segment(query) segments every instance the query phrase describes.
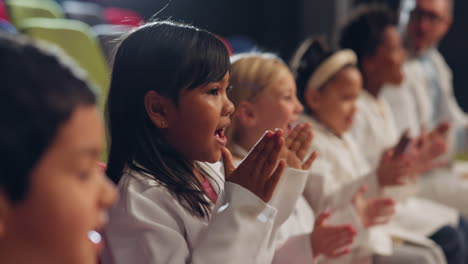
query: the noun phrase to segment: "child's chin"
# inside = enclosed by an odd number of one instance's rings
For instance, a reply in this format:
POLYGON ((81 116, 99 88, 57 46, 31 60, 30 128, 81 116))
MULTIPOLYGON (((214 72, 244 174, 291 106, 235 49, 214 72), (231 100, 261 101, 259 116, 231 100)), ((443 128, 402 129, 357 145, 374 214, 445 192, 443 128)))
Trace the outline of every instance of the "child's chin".
POLYGON ((212 155, 205 160, 205 162, 211 163, 215 163, 221 160, 222 158, 222 156, 221 151, 218 151, 212 155))

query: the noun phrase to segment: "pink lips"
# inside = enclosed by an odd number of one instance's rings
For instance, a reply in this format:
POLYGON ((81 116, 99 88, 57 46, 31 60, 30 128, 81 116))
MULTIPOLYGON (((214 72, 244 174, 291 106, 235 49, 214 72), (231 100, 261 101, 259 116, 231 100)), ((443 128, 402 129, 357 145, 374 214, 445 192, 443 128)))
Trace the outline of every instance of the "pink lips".
POLYGON ((220 129, 215 131, 215 137, 218 143, 222 145, 223 146, 225 146, 227 143, 227 139, 225 135, 224 134, 224 129, 220 129))

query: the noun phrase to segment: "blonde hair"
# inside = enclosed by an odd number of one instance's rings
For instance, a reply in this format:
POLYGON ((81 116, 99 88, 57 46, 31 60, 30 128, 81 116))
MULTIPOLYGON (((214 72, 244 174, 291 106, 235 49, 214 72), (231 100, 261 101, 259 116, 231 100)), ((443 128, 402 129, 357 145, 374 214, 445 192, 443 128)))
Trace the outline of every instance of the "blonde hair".
MULTIPOLYGON (((281 77, 281 72, 286 71, 292 74, 285 62, 276 55, 272 53, 251 53, 242 53, 231 57, 230 82, 233 88, 229 96, 230 99, 236 107, 243 101, 247 101, 254 102, 257 97, 269 86, 281 77)), ((234 116, 231 125, 226 132, 228 140, 228 146, 232 151, 232 145, 239 141, 239 126, 238 121, 234 116)))

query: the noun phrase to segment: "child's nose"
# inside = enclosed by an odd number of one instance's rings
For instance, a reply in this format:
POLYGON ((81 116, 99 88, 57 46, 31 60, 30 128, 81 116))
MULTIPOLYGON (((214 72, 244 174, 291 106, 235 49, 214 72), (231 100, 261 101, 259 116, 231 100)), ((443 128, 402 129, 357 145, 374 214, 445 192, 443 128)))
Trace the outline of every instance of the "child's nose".
POLYGON ((304 110, 304 108, 300 101, 296 98, 296 105, 295 110, 297 111, 294 111, 298 114, 301 114, 304 110))
POLYGON ((225 116, 229 116, 234 112, 235 108, 234 104, 230 101, 228 97, 225 97, 225 101, 223 109, 223 111, 222 115, 225 116))

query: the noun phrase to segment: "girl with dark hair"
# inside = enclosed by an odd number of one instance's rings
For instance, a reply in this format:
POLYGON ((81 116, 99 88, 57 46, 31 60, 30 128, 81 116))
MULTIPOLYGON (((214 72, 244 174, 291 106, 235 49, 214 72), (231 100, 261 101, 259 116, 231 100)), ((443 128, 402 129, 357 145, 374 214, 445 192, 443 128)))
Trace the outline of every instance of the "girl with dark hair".
MULTIPOLYGON (((396 203, 393 199, 386 198, 381 192, 387 187, 404 184, 404 179, 411 171, 410 164, 407 159, 400 158, 396 159, 390 151, 384 153, 377 157, 377 163, 370 166, 358 144, 349 132, 353 125, 357 109, 357 102, 360 95, 363 83, 356 54, 351 50, 347 49, 334 51, 329 50, 320 42, 310 38, 305 41, 297 51, 291 64, 296 74, 299 96, 305 105, 308 115, 303 118, 313 121, 314 134, 316 137, 313 146, 320 154, 313 169, 315 176, 310 178, 317 182, 322 182, 322 193, 316 188, 309 188, 312 184, 306 184, 305 195, 318 193, 325 197, 329 193, 338 193, 339 200, 343 201, 345 197, 349 197, 357 190, 357 194, 350 198, 361 226, 359 237, 348 260, 353 263, 365 260, 377 263, 444 263, 445 260, 439 248, 433 247, 433 243, 423 237, 415 236, 409 229, 402 232, 400 228, 391 217, 394 209, 388 205, 396 203), (423 247, 405 244, 393 244, 391 237, 403 238, 413 237, 415 243, 424 243, 423 247), (362 195, 366 188, 359 187, 363 184, 367 185, 368 192, 366 196, 374 204, 373 209, 364 209, 362 195)), ((400 206, 397 202, 395 209, 399 210, 400 206)), ((315 200, 320 200, 317 194, 315 200)))
POLYGON ((403 80, 402 66, 405 59, 405 54, 400 36, 397 30, 391 13, 384 8, 371 6, 361 10, 345 27, 342 33, 341 45, 345 48, 351 48, 357 52, 364 85, 364 90, 358 101, 359 109, 353 126, 352 133, 368 162, 374 166, 376 162, 375 158, 388 149, 392 149, 396 159, 408 159, 412 161, 409 178, 403 186, 383 189, 386 194, 397 199, 399 204, 395 220, 391 223, 402 229, 424 238, 429 238, 435 242, 443 249, 448 263, 464 263, 468 262, 467 243, 468 237, 466 233, 467 225, 465 219, 461 217, 455 209, 427 199, 416 197, 417 191, 417 180, 416 176, 427 169, 425 163, 433 161, 421 158, 421 156, 436 159, 444 151, 428 152, 435 148, 425 148, 425 145, 437 143, 435 137, 424 143, 418 142, 411 144, 411 140, 398 135, 393 115, 386 101, 381 96, 381 90, 385 84, 400 84, 403 80), (406 148, 398 149, 399 144, 402 140, 409 141, 406 148), (360 32, 359 38, 351 38, 354 32, 360 32))
POLYGON ((225 146, 227 142, 224 132, 230 123, 230 116, 234 109, 226 94, 230 91, 229 78, 229 54, 222 41, 209 32, 187 25, 166 21, 157 21, 142 26, 129 33, 122 41, 116 53, 107 105, 110 146, 109 161, 107 171, 110 178, 119 185, 121 198, 111 212, 107 233, 108 247, 103 258, 103 263, 268 263, 273 256, 272 242, 274 229, 286 219, 288 215, 268 204, 285 165, 284 161, 279 161, 279 154, 284 142, 281 129, 275 132, 267 131, 242 163, 234 171, 231 161, 231 155, 225 146), (224 158, 226 180, 207 164, 217 161, 224 158))
POLYGON ((104 141, 104 128, 100 113, 96 105, 96 96, 90 88, 63 59, 58 58, 49 51, 35 46, 23 39, 11 39, 0 35, 0 69, 2 83, 0 87, 0 166, 0 263, 96 264, 101 246, 101 237, 99 233, 106 221, 106 210, 115 200, 116 192, 113 186, 103 174, 98 164, 104 141))

